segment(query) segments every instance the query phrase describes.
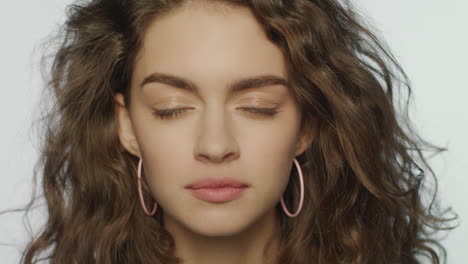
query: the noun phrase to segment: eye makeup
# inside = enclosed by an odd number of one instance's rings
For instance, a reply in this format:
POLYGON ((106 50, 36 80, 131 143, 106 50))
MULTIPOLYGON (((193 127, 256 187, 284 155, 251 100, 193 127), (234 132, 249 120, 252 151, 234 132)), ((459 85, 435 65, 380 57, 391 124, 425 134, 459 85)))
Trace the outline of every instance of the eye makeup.
MULTIPOLYGON (((175 119, 176 118, 180 116, 185 112, 191 108, 176 108, 174 109, 153 109, 153 115, 160 119, 165 120, 175 119)), ((273 108, 262 108, 246 107, 242 107, 241 110, 245 112, 249 115, 256 117, 260 117, 265 118, 272 117, 278 113, 277 107, 273 108)))

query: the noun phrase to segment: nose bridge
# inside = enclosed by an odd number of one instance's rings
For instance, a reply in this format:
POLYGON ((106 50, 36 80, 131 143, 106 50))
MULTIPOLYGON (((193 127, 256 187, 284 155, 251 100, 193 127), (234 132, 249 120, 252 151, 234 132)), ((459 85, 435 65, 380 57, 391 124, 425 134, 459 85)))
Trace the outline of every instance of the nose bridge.
POLYGON ((233 123, 230 114, 226 112, 226 109, 223 100, 214 100, 209 103, 207 103, 198 122, 196 155, 198 158, 202 157, 214 161, 222 161, 226 156, 235 154, 236 146, 232 128, 233 128, 233 123))

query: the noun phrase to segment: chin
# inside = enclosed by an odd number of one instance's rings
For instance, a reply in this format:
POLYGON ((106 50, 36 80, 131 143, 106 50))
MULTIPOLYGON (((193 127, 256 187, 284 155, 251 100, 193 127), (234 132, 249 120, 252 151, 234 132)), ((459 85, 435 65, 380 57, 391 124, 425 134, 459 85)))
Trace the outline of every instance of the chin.
POLYGON ((204 236, 212 237, 231 236, 235 235, 239 233, 248 228, 254 219, 249 220, 249 217, 245 214, 240 213, 239 211, 227 212, 220 212, 218 209, 218 212, 213 212, 205 214, 201 213, 195 216, 190 217, 183 219, 183 224, 194 232, 204 236))

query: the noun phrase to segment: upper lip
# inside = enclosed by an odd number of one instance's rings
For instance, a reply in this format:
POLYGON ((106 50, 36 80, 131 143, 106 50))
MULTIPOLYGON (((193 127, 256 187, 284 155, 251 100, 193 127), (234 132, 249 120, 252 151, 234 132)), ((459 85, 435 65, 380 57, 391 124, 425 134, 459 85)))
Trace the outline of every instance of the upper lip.
POLYGON ((250 186, 246 183, 236 180, 232 178, 225 177, 223 178, 205 178, 197 181, 191 184, 186 186, 185 188, 190 189, 211 188, 233 187, 239 188, 242 187, 246 187, 250 186))

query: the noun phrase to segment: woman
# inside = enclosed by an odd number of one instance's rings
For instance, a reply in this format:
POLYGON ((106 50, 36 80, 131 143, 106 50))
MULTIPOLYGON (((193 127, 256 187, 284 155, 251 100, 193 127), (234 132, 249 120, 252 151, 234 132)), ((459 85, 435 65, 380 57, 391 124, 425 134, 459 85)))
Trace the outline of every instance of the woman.
POLYGON ((394 96, 397 83, 411 91, 404 72, 378 39, 360 22, 353 9, 334 0, 273 1, 261 0, 170 0, 93 0, 70 6, 59 49, 53 57, 51 86, 55 105, 47 115, 46 139, 42 154, 44 194, 50 212, 44 231, 25 250, 22 263, 32 263, 47 249, 53 250, 45 257, 53 263, 410 263, 420 263, 419 255, 427 255, 434 264, 442 260, 432 245, 441 246, 430 235, 429 229, 438 231, 446 220, 422 206, 423 175, 417 160, 428 166, 421 152, 423 144, 431 146, 413 133, 408 123, 400 123, 394 96))

